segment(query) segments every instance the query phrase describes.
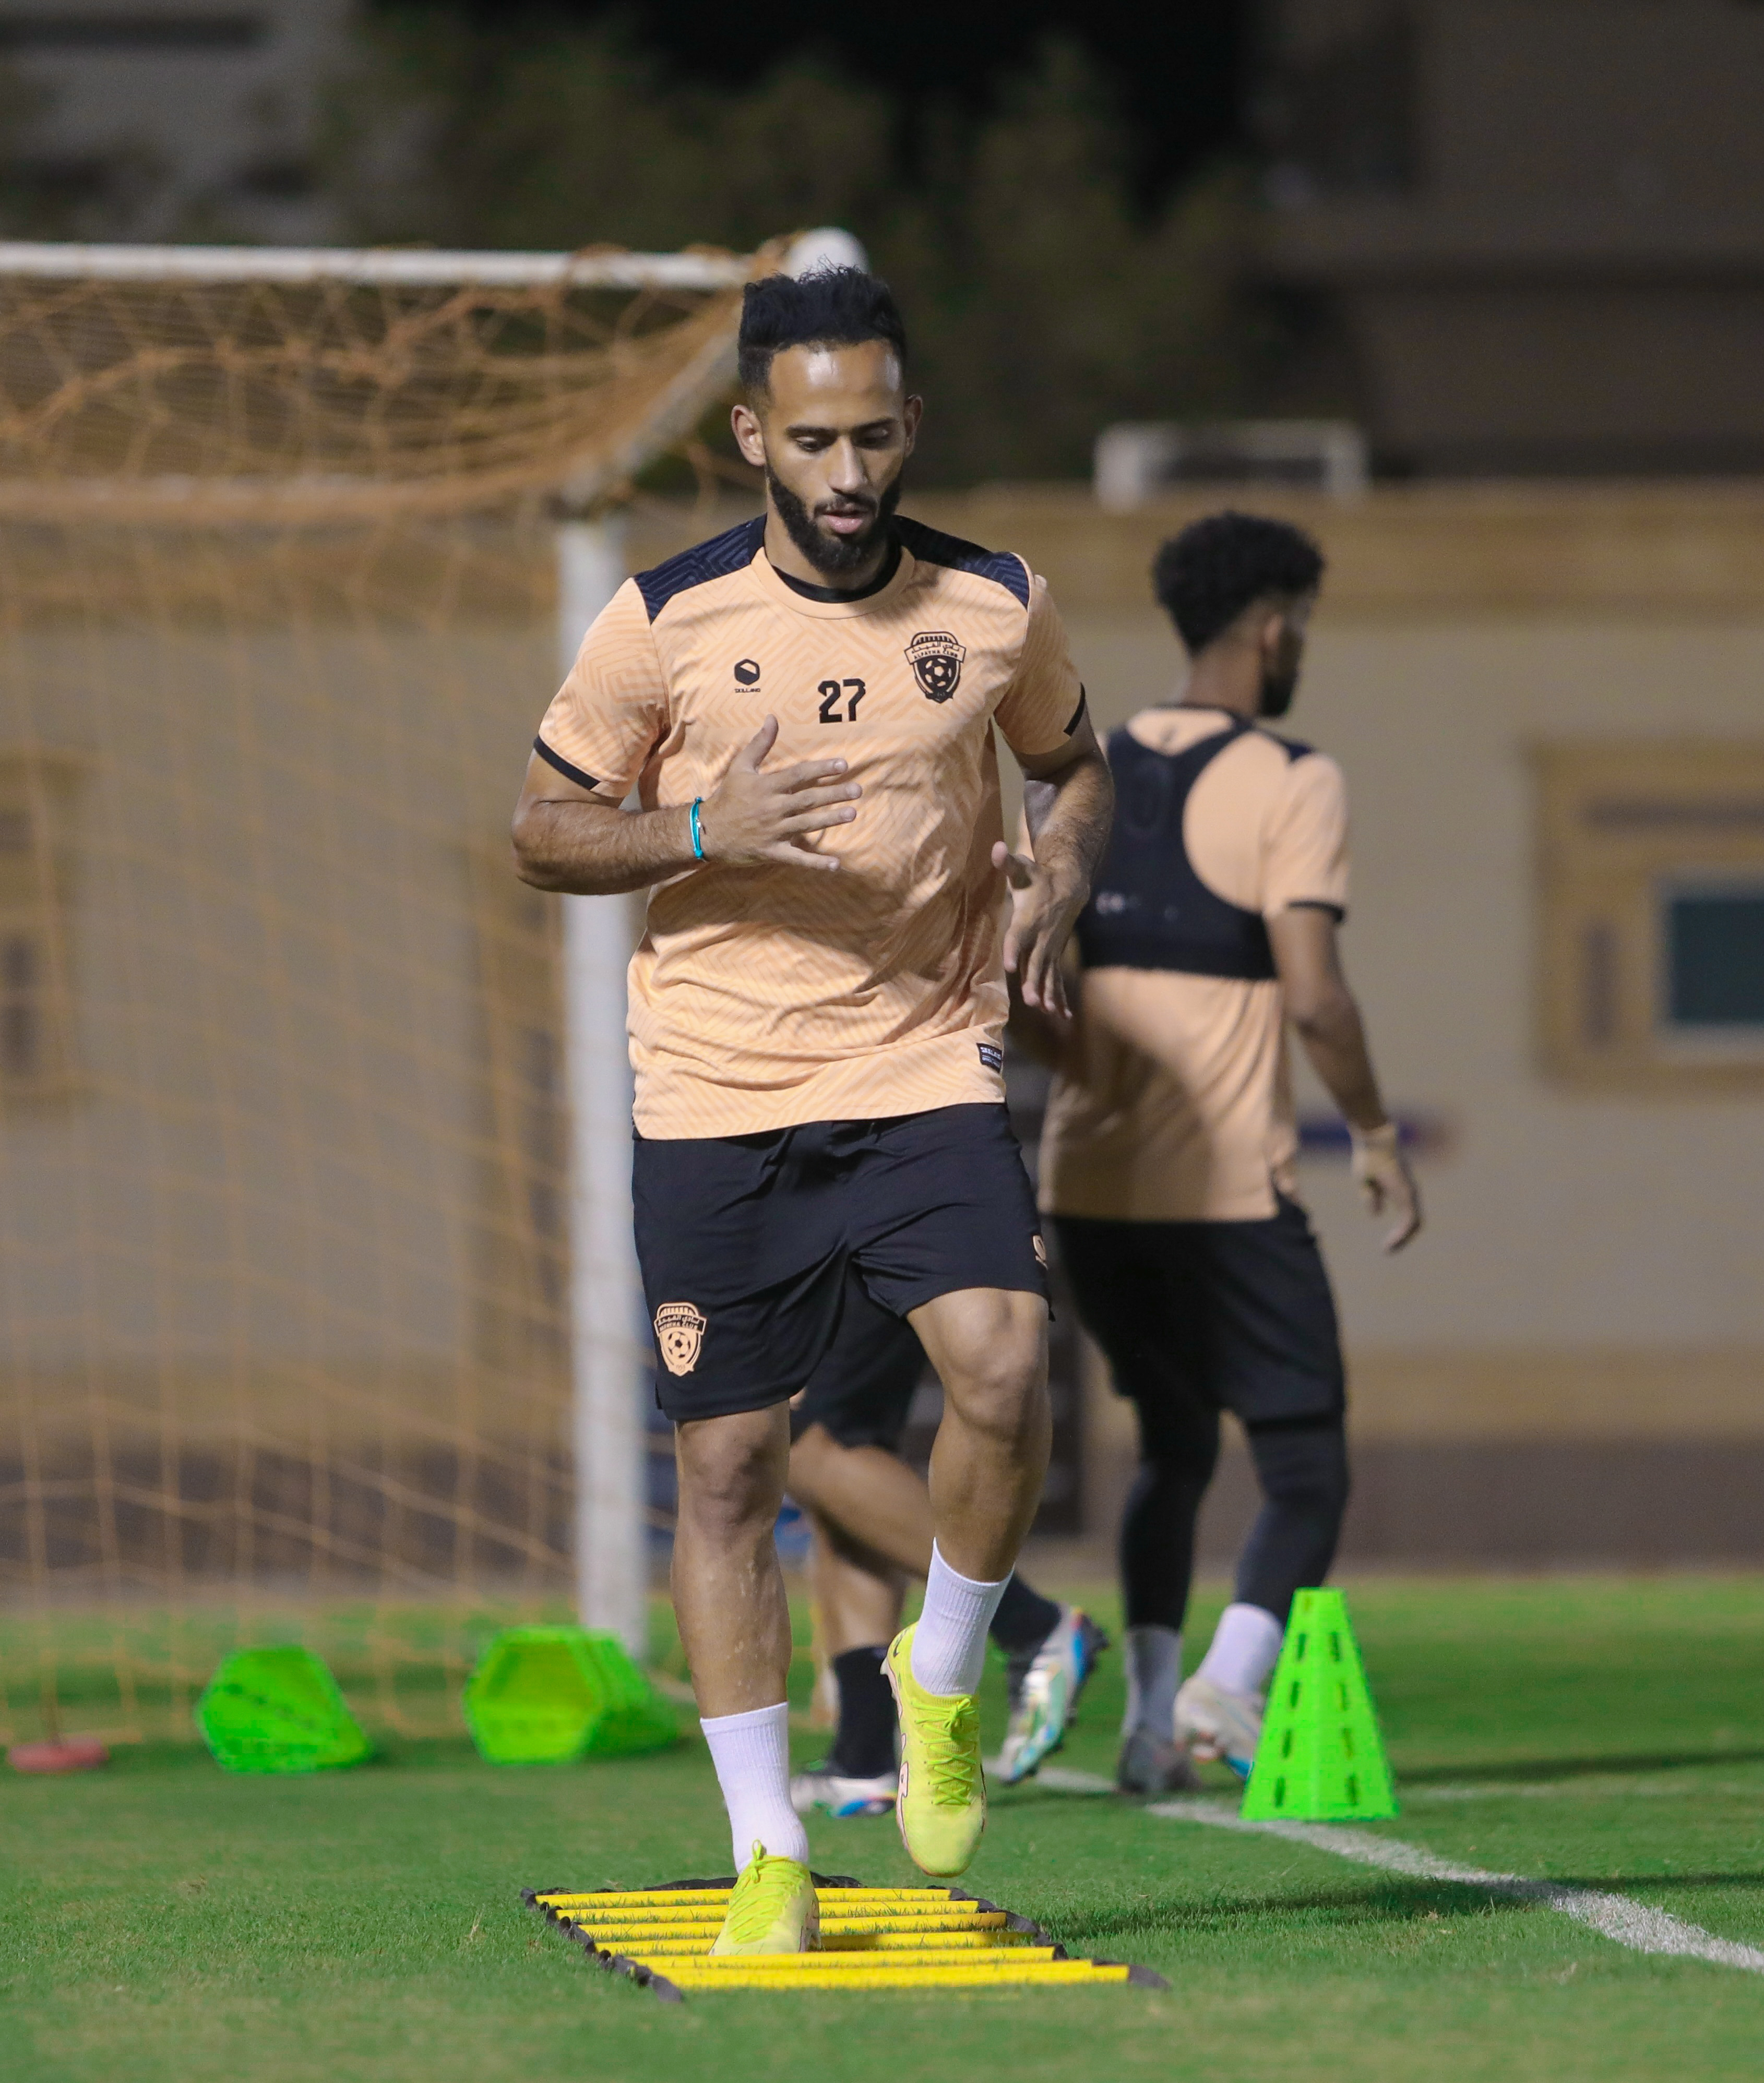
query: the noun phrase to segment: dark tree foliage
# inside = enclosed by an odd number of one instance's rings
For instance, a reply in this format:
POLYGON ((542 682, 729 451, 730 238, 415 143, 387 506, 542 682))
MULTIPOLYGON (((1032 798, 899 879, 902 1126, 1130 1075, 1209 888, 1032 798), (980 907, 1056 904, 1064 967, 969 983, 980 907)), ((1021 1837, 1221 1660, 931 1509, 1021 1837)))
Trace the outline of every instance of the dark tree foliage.
POLYGON ((683 0, 366 0, 370 11, 453 18, 504 31, 522 25, 620 22, 681 76, 747 90, 784 61, 813 51, 890 95, 911 129, 916 110, 938 101, 977 120, 994 105, 1000 82, 1023 68, 1044 37, 1061 32, 1076 38, 1102 65, 1125 114, 1136 192, 1143 201, 1243 143, 1247 125, 1246 78, 1263 0, 1012 0, 1011 6, 950 6, 949 0, 890 0, 886 9, 830 9, 824 0, 768 0, 761 8, 692 4, 683 0))
POLYGON ((1213 415, 1242 409, 1255 390, 1270 345, 1242 278, 1252 221, 1246 176, 1228 166, 1200 175, 1150 209, 1135 199, 1125 126, 1096 66, 1073 43, 1051 40, 976 120, 950 103, 902 105, 812 57, 786 61, 745 88, 719 88, 679 78, 617 30, 525 24, 498 31, 428 13, 379 19, 335 97, 325 164, 353 237, 497 247, 570 247, 607 242, 662 251, 700 242, 742 249, 795 230, 836 223, 857 233, 901 298, 929 414, 915 478, 925 484, 1083 475, 1097 430, 1115 419, 1213 415))

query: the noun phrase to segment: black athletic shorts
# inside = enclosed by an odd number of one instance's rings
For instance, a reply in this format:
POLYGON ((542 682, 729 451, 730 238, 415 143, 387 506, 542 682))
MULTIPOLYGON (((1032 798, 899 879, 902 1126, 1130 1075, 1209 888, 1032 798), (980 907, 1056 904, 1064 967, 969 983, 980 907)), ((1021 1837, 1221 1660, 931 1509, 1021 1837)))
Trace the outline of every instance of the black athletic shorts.
POLYGON ((840 1328, 848 1274, 854 1269, 870 1299, 897 1318, 943 1294, 976 1287, 1047 1294, 1040 1223, 1018 1147, 1002 1104, 966 1104, 878 1120, 813 1123, 732 1138, 636 1140, 633 1172, 636 1244, 658 1352, 658 1401, 675 1422, 760 1409, 793 1397, 828 1354, 840 1328))
POLYGON ((1081 1319, 1104 1350, 1119 1392, 1150 1408, 1195 1400, 1252 1423, 1331 1418, 1345 1408, 1345 1383, 1335 1308, 1320 1251, 1305 1210, 1281 1195, 1274 1217, 1243 1221, 1151 1222, 1057 1216, 1052 1219, 1081 1319))
POLYGON ((832 1343, 790 1411, 792 1441, 817 1423, 843 1447, 877 1446, 897 1453, 916 1392, 928 1368, 925 1351, 911 1325, 873 1302, 855 1268, 848 1271, 839 1327, 832 1343))
POLYGON ((818 1423, 842 1447, 876 1446, 898 1453, 916 1391, 928 1370, 924 1347, 910 1325, 873 1302, 854 1268, 848 1274, 840 1320, 835 1339, 789 1413, 793 1441, 818 1423))

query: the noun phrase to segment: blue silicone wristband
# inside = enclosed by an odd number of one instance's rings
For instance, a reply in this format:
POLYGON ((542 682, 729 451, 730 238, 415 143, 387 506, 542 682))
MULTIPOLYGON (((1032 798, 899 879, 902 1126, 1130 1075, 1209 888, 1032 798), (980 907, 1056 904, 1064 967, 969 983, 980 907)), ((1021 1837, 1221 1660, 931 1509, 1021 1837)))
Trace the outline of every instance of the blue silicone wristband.
POLYGON ((701 830, 700 813, 702 797, 693 800, 690 813, 690 833, 695 860, 701 861, 704 859, 701 830))

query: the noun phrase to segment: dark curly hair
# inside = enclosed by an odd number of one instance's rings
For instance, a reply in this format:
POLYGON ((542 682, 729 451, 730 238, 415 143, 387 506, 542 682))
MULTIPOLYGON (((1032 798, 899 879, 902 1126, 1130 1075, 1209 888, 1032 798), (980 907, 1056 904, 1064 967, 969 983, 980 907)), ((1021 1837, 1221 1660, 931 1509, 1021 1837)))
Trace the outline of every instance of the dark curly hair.
POLYGON ((1322 580, 1326 562, 1315 541, 1296 526, 1227 510, 1194 522, 1159 548, 1151 572, 1156 597, 1169 614, 1190 654, 1199 653, 1254 602, 1270 596, 1298 597, 1315 591, 1322 580))
POLYGON ((751 282, 745 288, 738 346, 738 373, 742 387, 751 395, 767 391, 772 356, 785 349, 808 343, 849 345, 880 339, 894 347, 904 368, 907 348, 903 320, 887 283, 863 270, 848 266, 819 269, 799 278, 778 273, 751 282))

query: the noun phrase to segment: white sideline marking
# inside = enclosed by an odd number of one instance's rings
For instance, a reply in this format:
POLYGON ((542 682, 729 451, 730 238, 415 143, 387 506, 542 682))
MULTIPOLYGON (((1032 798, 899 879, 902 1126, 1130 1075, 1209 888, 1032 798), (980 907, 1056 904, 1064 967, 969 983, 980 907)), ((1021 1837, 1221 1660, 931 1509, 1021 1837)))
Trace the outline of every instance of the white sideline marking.
POLYGON ((1225 1802, 1170 1801, 1151 1806, 1146 1812, 1168 1819, 1198 1823, 1246 1833, 1265 1834, 1301 1843, 1356 1862, 1412 1877, 1467 1885, 1512 1899, 1537 1903, 1583 1923, 1621 1946, 1639 1952, 1692 1958, 1764 1974, 1764 1950, 1719 1937, 1703 1928, 1622 1895, 1479 1870, 1440 1858, 1421 1848, 1356 1828, 1278 1821, 1246 1821, 1225 1802))
POLYGON ((1626 1782, 1622 1775, 1613 1773, 1554 1781, 1514 1781, 1470 1785, 1415 1787, 1405 1785, 1402 1798, 1405 1806, 1453 1803, 1511 1798, 1595 1800, 1674 1798, 1715 1793, 1730 1796, 1756 1793, 1731 1784, 1712 1786, 1704 1783, 1639 1784, 1626 1782))
MULTIPOLYGON (((1624 1776, 1612 1773, 1585 1781, 1513 1781, 1404 1788, 1402 1800, 1407 1806, 1511 1798, 1602 1799, 1673 1798, 1713 1792, 1730 1795, 1750 1795, 1757 1790, 1731 1785, 1712 1787, 1703 1785, 1620 1783, 1624 1776)), ((1065 1794, 1090 1796, 1115 1794, 1115 1782, 1102 1775, 1049 1764, 1017 1784, 1065 1794)), ((986 1760, 988 1774, 996 1777, 1000 1768, 996 1758, 986 1760)), ((808 1716, 793 1717, 793 1726, 810 1726, 808 1716)), ((679 1696, 689 1701, 691 1689, 681 1684, 679 1696)))

